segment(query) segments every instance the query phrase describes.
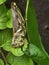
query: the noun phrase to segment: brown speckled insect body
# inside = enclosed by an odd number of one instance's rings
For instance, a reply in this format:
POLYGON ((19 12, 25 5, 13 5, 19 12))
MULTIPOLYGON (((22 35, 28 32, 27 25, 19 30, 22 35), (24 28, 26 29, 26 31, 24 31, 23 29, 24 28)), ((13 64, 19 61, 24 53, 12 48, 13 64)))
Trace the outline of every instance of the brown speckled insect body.
POLYGON ((24 23, 24 20, 20 12, 18 7, 17 7, 16 3, 12 2, 11 5, 12 14, 13 22, 13 32, 12 45, 13 47, 18 48, 24 45, 23 41, 24 41, 26 31, 24 23))

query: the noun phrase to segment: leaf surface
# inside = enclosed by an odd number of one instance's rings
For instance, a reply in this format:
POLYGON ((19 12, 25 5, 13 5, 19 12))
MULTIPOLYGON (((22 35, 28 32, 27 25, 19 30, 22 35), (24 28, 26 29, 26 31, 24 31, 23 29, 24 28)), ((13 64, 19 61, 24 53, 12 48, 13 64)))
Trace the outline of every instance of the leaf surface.
MULTIPOLYGON (((26 15, 25 15, 27 20, 27 22, 26 22, 26 28, 27 28, 28 39, 30 44, 29 44, 29 52, 32 59, 36 62, 38 63, 40 62, 41 65, 43 64, 43 65, 45 64, 48 65, 48 64, 46 64, 47 62, 46 59, 48 59, 49 58, 49 56, 45 50, 42 44, 41 38, 38 30, 37 19, 36 19, 36 14, 35 14, 35 11, 32 0, 27 0, 27 5, 26 5, 26 15), (46 61, 45 63, 41 61, 43 61, 45 60, 46 61), (41 63, 42 63, 42 64, 41 63)), ((48 60, 49 61, 49 60, 48 60)))
POLYGON ((4 3, 5 2, 7 1, 5 0, 0 0, 0 5, 4 3))
POLYGON ((0 59, 0 65, 4 65, 4 63, 2 59, 0 59))
POLYGON ((20 57, 16 57, 10 53, 6 58, 8 63, 12 65, 34 65, 32 59, 24 55, 20 57), (9 57, 10 57, 10 58, 9 59, 9 57))

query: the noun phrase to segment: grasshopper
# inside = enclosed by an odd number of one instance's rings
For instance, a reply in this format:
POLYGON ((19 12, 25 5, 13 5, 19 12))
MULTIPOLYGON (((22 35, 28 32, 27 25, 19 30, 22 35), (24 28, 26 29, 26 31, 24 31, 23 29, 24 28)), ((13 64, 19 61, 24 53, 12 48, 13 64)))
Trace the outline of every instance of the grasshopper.
POLYGON ((15 2, 12 2, 11 5, 12 14, 13 24, 13 32, 12 45, 14 48, 18 48, 23 46, 25 44, 23 42, 26 34, 26 30, 24 22, 25 21, 21 13, 19 8, 18 7, 15 2))

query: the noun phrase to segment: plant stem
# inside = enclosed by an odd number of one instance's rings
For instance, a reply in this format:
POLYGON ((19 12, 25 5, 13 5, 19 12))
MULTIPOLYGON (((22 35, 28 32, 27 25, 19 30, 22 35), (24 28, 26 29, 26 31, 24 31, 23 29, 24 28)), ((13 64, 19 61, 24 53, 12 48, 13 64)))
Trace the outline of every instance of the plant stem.
POLYGON ((25 17, 27 21, 27 15, 29 3, 30 0, 27 0, 26 8, 25 17))
POLYGON ((9 65, 7 62, 3 52, 2 53, 1 49, 0 50, 1 52, 0 52, 6 64, 7 65, 9 65))

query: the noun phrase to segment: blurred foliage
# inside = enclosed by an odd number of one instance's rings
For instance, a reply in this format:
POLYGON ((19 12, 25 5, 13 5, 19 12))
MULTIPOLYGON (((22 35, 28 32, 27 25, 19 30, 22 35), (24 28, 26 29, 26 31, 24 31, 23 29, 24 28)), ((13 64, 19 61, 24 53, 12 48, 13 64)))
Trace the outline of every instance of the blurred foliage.
POLYGON ((4 3, 5 2, 7 1, 5 0, 0 0, 0 5, 4 3))
POLYGON ((0 65, 4 65, 4 63, 2 59, 0 59, 0 65))

